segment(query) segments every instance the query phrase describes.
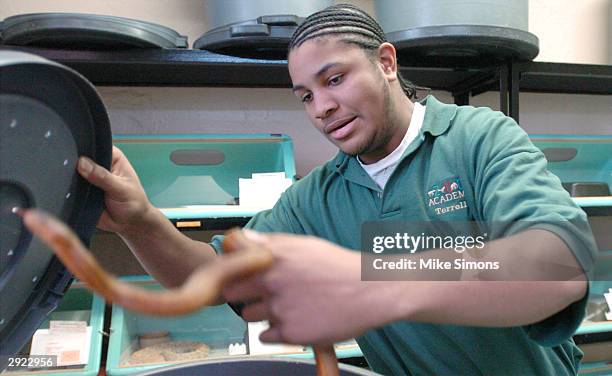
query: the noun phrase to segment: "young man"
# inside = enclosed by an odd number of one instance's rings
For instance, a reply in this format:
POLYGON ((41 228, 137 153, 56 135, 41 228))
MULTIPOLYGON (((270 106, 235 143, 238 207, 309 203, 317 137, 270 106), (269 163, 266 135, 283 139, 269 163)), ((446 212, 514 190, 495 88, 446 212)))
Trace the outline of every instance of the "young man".
MULTIPOLYGON (((267 246, 277 258, 269 272, 229 285, 223 294, 226 300, 248 302, 241 313, 246 320, 270 320, 271 328, 261 336, 264 340, 316 344, 356 337, 372 369, 383 374, 471 374, 508 375, 576 374, 581 354, 570 338, 583 316, 588 290, 584 271, 592 269, 594 243, 584 214, 572 201, 556 177, 546 171, 546 159, 513 120, 493 110, 443 104, 431 96, 413 103, 414 89, 399 76, 395 50, 386 40, 380 26, 364 12, 350 5, 333 6, 311 16, 298 28, 291 43, 288 61, 294 91, 315 127, 340 150, 337 156, 288 189, 273 209, 260 213, 249 222, 250 238, 267 246), (360 235, 363 222, 388 220, 508 222, 476 258, 502 262, 510 276, 529 276, 519 281, 483 281, 478 279, 457 281, 361 281, 360 235), (564 267, 580 271, 566 280, 555 279, 555 269, 545 264, 549 259, 564 267), (458 192, 438 201, 437 192, 458 192), (260 232, 277 232, 306 235, 264 234, 260 232), (519 220, 529 226, 518 227, 519 220)), ((179 233, 148 201, 132 167, 120 151, 115 148, 111 173, 82 158, 77 168, 84 177, 106 191, 106 210, 98 227, 119 233, 150 273, 168 287, 180 284, 190 272, 222 251, 218 237, 209 245, 193 241, 179 233)), ((435 250, 443 258, 453 251, 435 250)))

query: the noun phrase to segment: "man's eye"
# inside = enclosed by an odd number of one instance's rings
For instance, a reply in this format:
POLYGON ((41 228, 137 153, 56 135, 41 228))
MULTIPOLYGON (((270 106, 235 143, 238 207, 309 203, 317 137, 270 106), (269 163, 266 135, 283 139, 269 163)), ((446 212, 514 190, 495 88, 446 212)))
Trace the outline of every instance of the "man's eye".
POLYGON ((309 94, 306 94, 301 97, 301 101, 304 103, 310 102, 312 98, 312 94, 311 93, 307 93, 309 94))
POLYGON ((328 85, 333 86, 340 84, 342 82, 343 76, 344 75, 340 74, 338 75, 332 76, 328 81, 328 85))

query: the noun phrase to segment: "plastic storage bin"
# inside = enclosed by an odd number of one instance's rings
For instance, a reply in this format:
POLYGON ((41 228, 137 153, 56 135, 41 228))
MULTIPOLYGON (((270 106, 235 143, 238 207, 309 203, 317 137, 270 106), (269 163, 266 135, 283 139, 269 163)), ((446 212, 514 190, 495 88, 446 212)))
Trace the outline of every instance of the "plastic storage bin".
MULTIPOLYGON (((175 317, 154 317, 131 312, 119 306, 113 306, 106 370, 109 376, 134 374, 174 364, 197 361, 214 362, 216 358, 219 362, 225 362, 231 359, 263 359, 273 356, 297 358, 314 358, 310 348, 303 348, 303 351, 278 355, 273 354, 252 356, 248 355, 248 345, 244 354, 229 355, 229 346, 233 344, 247 344, 248 340, 247 325, 227 304, 217 306, 209 307, 193 314, 175 317), (184 359, 179 359, 173 354, 164 354, 164 346, 157 346, 154 356, 149 356, 152 351, 147 354, 152 361, 142 363, 141 350, 151 344, 150 338, 156 335, 162 337, 164 341, 170 340, 175 342, 197 342, 196 346, 189 346, 184 359), (201 351, 200 343, 207 345, 210 349, 207 356, 194 352, 201 351), (144 347, 139 342, 144 334, 144 347), (139 350, 141 353, 134 355, 139 350)), ((354 340, 336 344, 336 351, 338 358, 363 356, 354 340)), ((161 289, 160 285, 148 276, 130 276, 121 279, 135 283, 142 287, 157 290, 161 289)))
POLYGON ((294 180, 296 173, 292 142, 288 136, 276 134, 216 134, 212 135, 116 135, 113 143, 124 152, 136 171, 151 202, 163 212, 170 220, 210 218, 249 218, 260 210, 238 204, 239 178, 251 178, 253 173, 284 172, 285 178, 294 180))
POLYGON ((603 294, 612 288, 612 248, 609 243, 609 231, 612 226, 612 197, 609 192, 612 187, 612 136, 530 135, 532 140, 545 154, 549 160, 548 169, 559 178, 574 200, 587 214, 600 250, 595 265, 594 279, 590 284, 590 294, 586 319, 576 333, 575 340, 585 354, 584 360, 579 374, 590 375, 612 375, 612 321, 606 321, 604 313, 606 309, 603 294))
MULTIPOLYGON (((91 328, 90 343, 88 362, 85 366, 70 366, 44 369, 33 371, 23 370, 10 371, 6 370, 1 374, 9 376, 40 374, 58 376, 92 376, 97 375, 99 371, 102 352, 102 336, 104 320, 105 301, 98 295, 94 294, 87 289, 80 283, 74 283, 68 290, 62 300, 58 308, 49 315, 47 319, 38 329, 48 329, 50 320, 86 321, 91 328)), ((29 346, 22 350, 21 354, 15 356, 27 356, 29 353, 29 346)))
MULTIPOLYGON (((127 375, 136 373, 166 365, 198 360, 206 360, 229 357, 229 344, 245 343, 246 324, 239 316, 234 313, 227 304, 209 307, 193 314, 174 317, 157 317, 139 314, 126 310, 122 307, 113 305, 106 369, 108 375, 127 375), (184 350, 178 350, 166 354, 163 349, 155 352, 165 359, 163 361, 156 355, 147 354, 143 357, 133 355, 154 342, 140 344, 143 335, 150 337, 156 333, 168 333, 168 338, 175 343, 193 342, 198 344, 185 350, 185 355, 174 357, 175 353, 179 353, 184 350), (205 357, 202 352, 202 343, 209 347, 209 353, 205 357), (159 360, 147 361, 146 358, 159 360)), ((137 284, 141 287, 156 290, 162 289, 159 284, 147 276, 123 277, 123 279, 137 284)))
POLYGON ((595 273, 595 279, 592 285, 592 291, 601 294, 612 286, 612 246, 610 246, 608 233, 612 222, 612 197, 610 193, 612 186, 612 136, 593 136, 531 135, 532 140, 545 154, 548 159, 548 169, 560 178, 563 185, 570 193, 575 202, 584 209, 588 216, 599 247, 599 253, 595 273))
MULTIPOLYGON (((597 197, 610 198, 610 189, 612 189, 612 136, 608 135, 595 136, 559 135, 530 135, 532 142, 544 152, 549 161, 548 169, 560 178, 567 190, 575 193, 574 197, 597 197)), ((600 200, 601 204, 611 206, 608 201, 600 200)), ((593 201, 578 199, 578 203, 593 201)))
POLYGON ((607 135, 602 136, 531 135, 532 142, 545 153, 549 162, 548 169, 560 178, 563 185, 570 193, 575 202, 584 209, 589 218, 599 249, 594 279, 591 291, 599 295, 612 286, 612 247, 609 243, 608 233, 612 222, 612 197, 610 193, 612 186, 612 136, 607 135))

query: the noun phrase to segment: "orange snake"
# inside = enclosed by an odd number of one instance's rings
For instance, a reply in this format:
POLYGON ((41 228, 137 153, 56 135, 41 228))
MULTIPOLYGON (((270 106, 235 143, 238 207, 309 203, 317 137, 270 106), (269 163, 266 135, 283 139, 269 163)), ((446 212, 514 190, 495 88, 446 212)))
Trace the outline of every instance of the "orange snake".
MULTIPOLYGON (((80 280, 92 290, 102 296, 109 302, 114 302, 132 311, 159 316, 172 316, 190 313, 212 304, 217 299, 224 284, 229 281, 261 272, 270 267, 274 261, 270 251, 260 246, 255 246, 238 230, 231 230, 227 232, 223 245, 225 253, 206 265, 196 269, 180 287, 159 291, 147 290, 119 280, 103 269, 70 228, 55 218, 36 209, 18 211, 28 229, 52 249, 65 266, 80 280)), ((318 376, 339 376, 339 369, 333 345, 316 345, 314 351, 318 376)))

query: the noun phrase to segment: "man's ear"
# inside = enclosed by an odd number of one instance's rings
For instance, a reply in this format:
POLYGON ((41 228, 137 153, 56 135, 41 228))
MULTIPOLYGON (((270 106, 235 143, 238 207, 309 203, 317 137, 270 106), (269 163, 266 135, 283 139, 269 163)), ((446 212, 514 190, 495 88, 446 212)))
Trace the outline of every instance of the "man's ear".
POLYGON ((379 65, 382 70, 384 75, 389 82, 397 80, 397 74, 398 68, 397 64, 396 49, 391 43, 385 42, 379 46, 378 51, 378 59, 379 65))

